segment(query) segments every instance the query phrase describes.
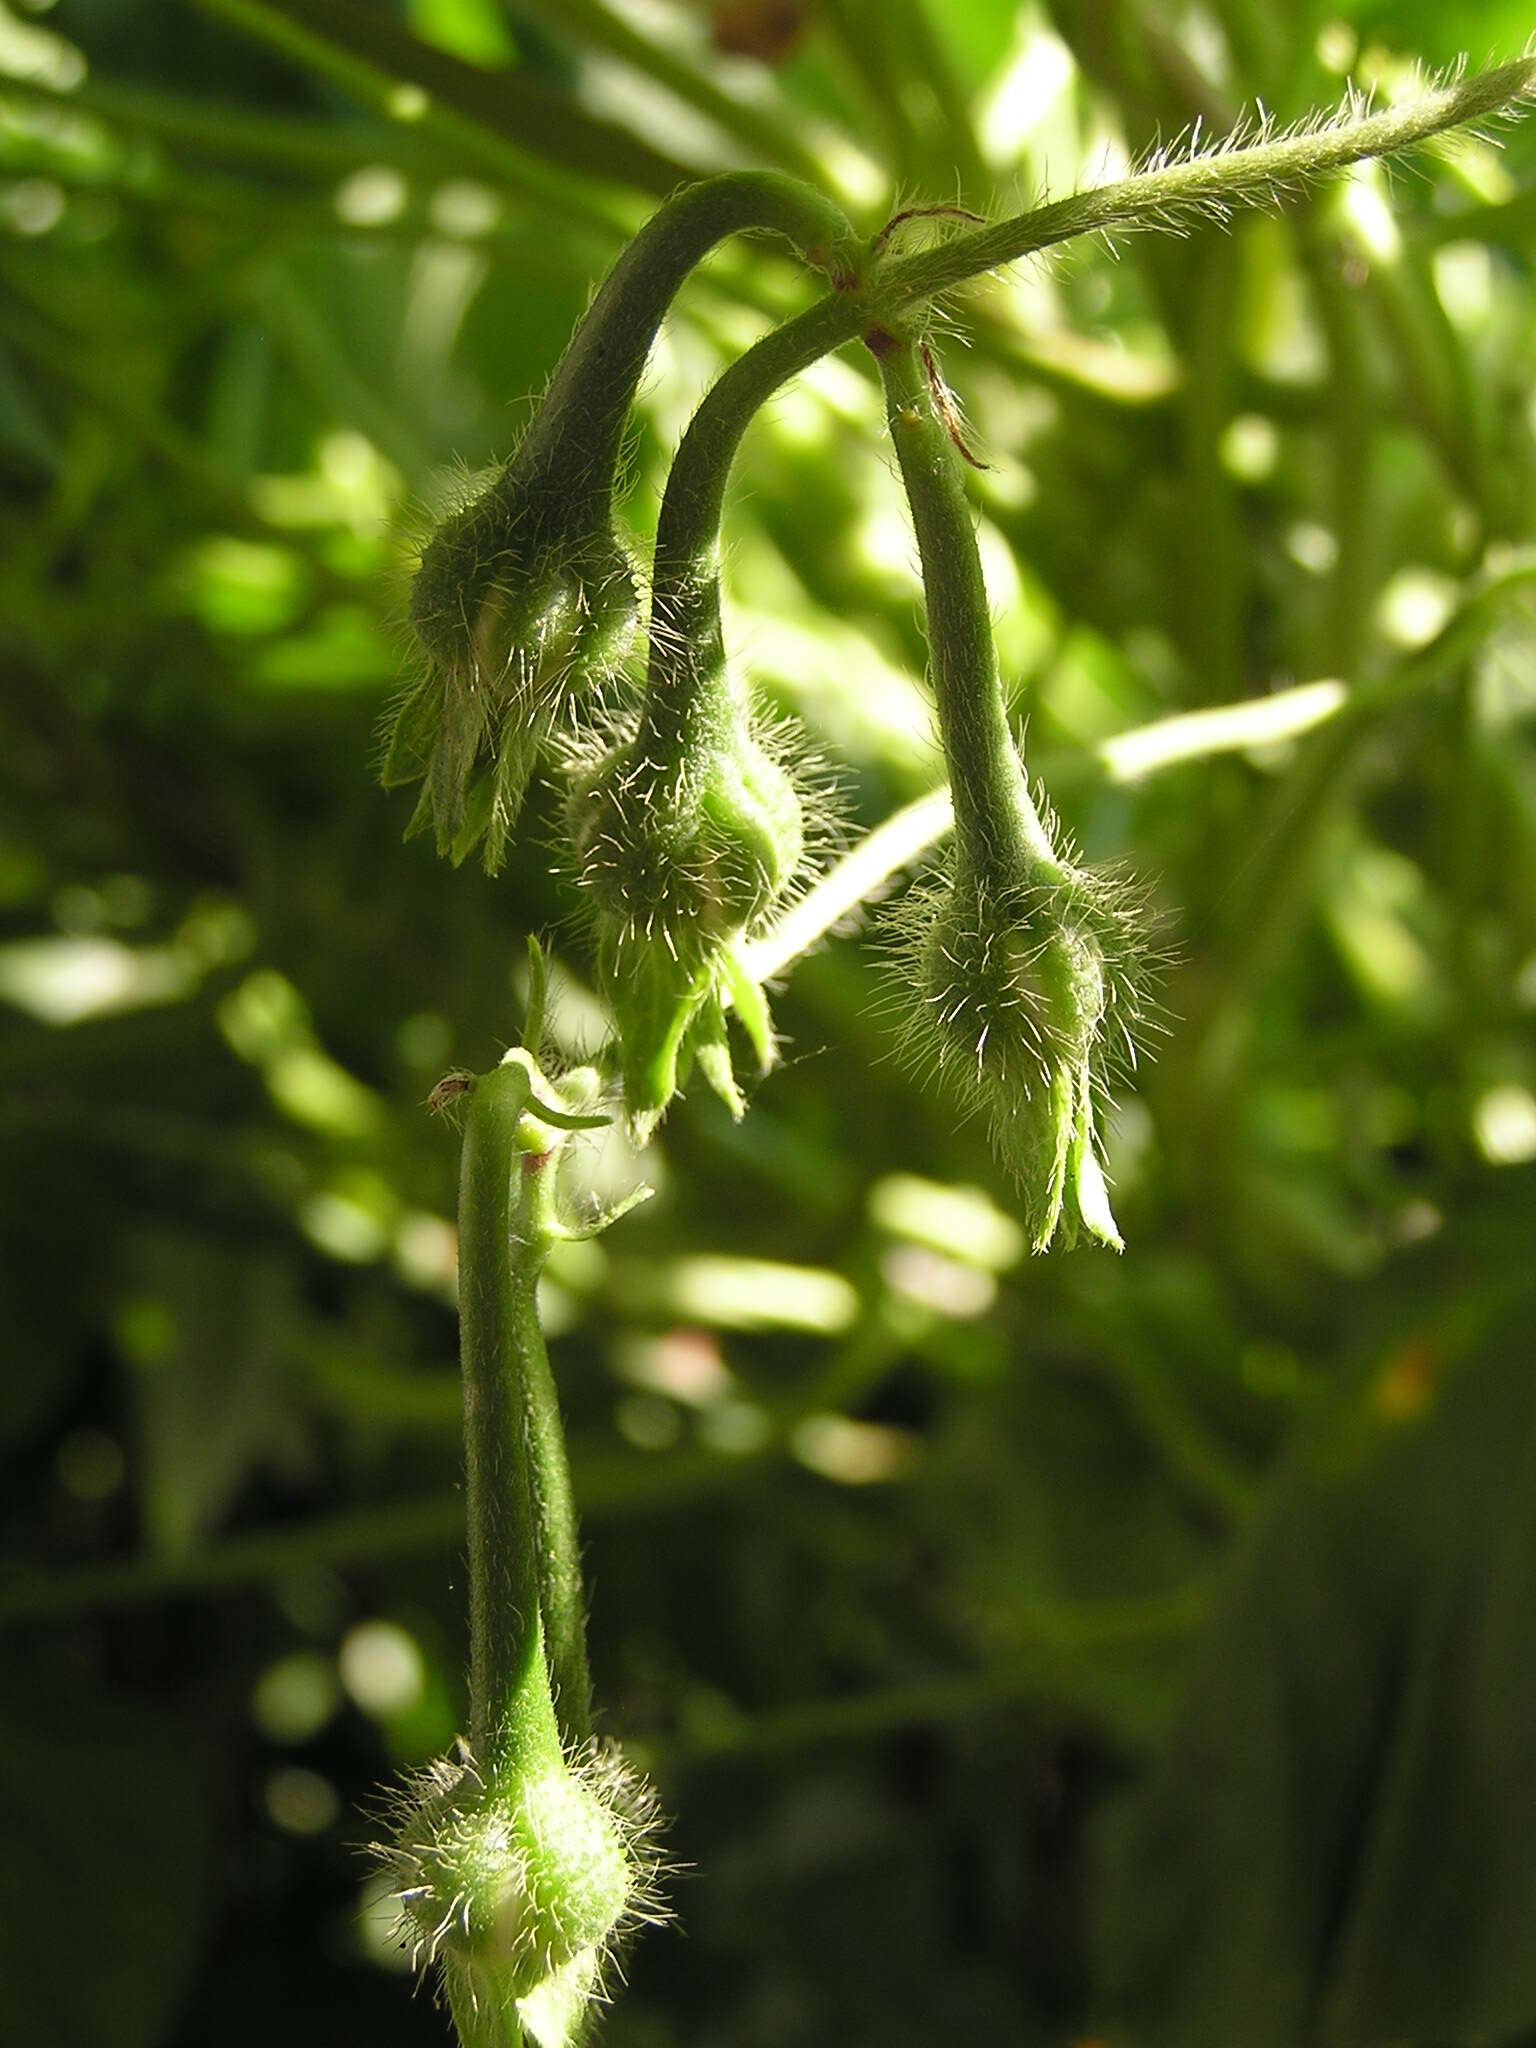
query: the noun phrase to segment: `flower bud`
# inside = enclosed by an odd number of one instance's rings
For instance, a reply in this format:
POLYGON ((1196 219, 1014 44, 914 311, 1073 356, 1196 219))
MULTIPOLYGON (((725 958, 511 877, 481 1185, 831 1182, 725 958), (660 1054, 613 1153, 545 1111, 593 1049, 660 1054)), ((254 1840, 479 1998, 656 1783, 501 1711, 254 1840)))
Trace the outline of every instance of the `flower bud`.
POLYGON ((936 702, 953 799, 956 851, 949 885, 920 893, 906 909, 902 988, 918 992, 917 1043, 930 1064, 954 1076, 969 1101, 988 1116, 995 1150, 1020 1187, 1031 1245, 1043 1251, 1058 1233, 1070 1244, 1081 1234, 1121 1249, 1095 1145, 1093 1096, 1107 1084, 1111 1034, 1134 1064, 1144 909, 1115 878, 1083 871, 1059 847, 1048 809, 1031 795, 1021 753, 1009 728, 978 545, 959 467, 953 403, 930 347, 881 328, 866 336, 885 381, 888 421, 911 507, 922 565, 936 702))
MULTIPOLYGON (((712 1086, 741 1114, 726 1043, 725 1008, 740 974, 739 945, 789 889, 801 863, 805 835, 800 802, 790 775, 749 732, 745 711, 734 704, 713 734, 670 762, 655 761, 642 738, 618 746, 580 782, 571 803, 570 823, 586 895, 595 921, 600 979, 619 1028, 625 1103, 642 1136, 654 1127, 695 1057, 712 1086)), ((753 1006, 737 1003, 765 1065, 771 1053, 766 1024, 753 1025, 753 1006)))
POLYGON ((1018 861, 997 874, 960 860, 952 882, 922 895, 907 910, 902 979, 918 992, 917 1050, 987 1116, 994 1148, 1024 1196, 1024 1221, 1034 1250, 1044 1250, 1059 1233, 1068 1245, 1083 1236, 1122 1249, 1096 1148, 1093 1100, 1107 1083, 1111 1031, 1130 1056, 1139 1015, 1140 918, 1136 907, 1119 900, 1115 881, 1063 864, 1018 861))
POLYGON ((531 776, 551 738, 620 666, 633 638, 638 602, 633 565, 608 520, 605 497, 556 489, 539 473, 529 480, 517 456, 485 492, 445 521, 424 551, 411 594, 410 620, 429 664, 425 676, 397 710, 382 773, 387 787, 422 777, 426 785, 412 830, 434 826, 440 850, 460 860, 480 840, 487 870, 499 867, 531 776))
POLYGON ((386 1855, 400 1910, 399 1935, 418 1966, 441 1963, 447 1993, 466 2048, 508 2048, 528 2035, 543 2048, 564 2048, 578 2036, 588 2003, 599 1993, 603 1962, 639 1921, 656 1917, 657 1858, 653 1844, 654 1808, 649 1793, 612 1752, 590 1745, 575 1755, 526 1772, 510 1770, 488 1783, 466 1757, 432 1766, 406 1794, 394 1843, 386 1855))
POLYGON ((621 253, 572 338, 510 462, 486 490, 446 520, 421 556, 409 616, 429 669, 390 717, 382 779, 387 787, 424 778, 425 789, 410 830, 435 829, 439 849, 459 861, 479 841, 487 870, 498 868, 534 768, 552 736, 621 665, 633 635, 637 607, 634 568, 612 522, 612 502, 626 422, 651 345, 679 285, 711 246, 741 228, 784 235, 842 286, 852 286, 863 254, 859 238, 838 207, 807 185, 776 172, 734 172, 692 184, 660 208, 621 253))

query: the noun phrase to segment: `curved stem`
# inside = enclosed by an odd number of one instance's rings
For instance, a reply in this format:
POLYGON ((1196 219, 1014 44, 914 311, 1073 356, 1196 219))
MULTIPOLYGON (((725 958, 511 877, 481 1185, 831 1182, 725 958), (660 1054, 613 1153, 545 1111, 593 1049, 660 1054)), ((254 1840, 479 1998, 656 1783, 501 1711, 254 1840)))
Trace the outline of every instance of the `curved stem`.
POLYGON ((565 352, 513 461, 520 484, 531 488, 546 480, 564 496, 588 486, 606 507, 631 405, 659 325, 683 280, 716 243, 740 230, 761 230, 788 238, 812 266, 825 269, 837 284, 847 286, 857 278, 864 247, 841 208, 810 185, 778 172, 727 173, 686 188, 647 221, 612 267, 565 352))
POLYGON ((805 368, 858 334, 864 321, 856 298, 834 293, 771 332, 728 367, 702 401, 683 438, 670 471, 659 516, 652 582, 649 671, 640 731, 669 755, 685 742, 694 721, 722 716, 727 694, 719 606, 718 543, 726 483, 745 429, 774 392, 805 368))
POLYGON ((775 330, 730 366, 702 402, 679 448, 665 492, 657 536, 652 590, 650 663, 640 732, 670 754, 685 742, 691 721, 723 719, 730 705, 719 614, 718 535, 726 482, 743 434, 754 415, 779 387, 824 355, 967 280, 1085 232, 1173 227, 1273 201, 1277 194, 1364 158, 1393 153, 1536 94, 1536 58, 1528 58, 1430 93, 1408 105, 1265 142, 1227 145, 1197 160, 1153 170, 963 234, 934 249, 880 262, 857 289, 838 291, 775 330))

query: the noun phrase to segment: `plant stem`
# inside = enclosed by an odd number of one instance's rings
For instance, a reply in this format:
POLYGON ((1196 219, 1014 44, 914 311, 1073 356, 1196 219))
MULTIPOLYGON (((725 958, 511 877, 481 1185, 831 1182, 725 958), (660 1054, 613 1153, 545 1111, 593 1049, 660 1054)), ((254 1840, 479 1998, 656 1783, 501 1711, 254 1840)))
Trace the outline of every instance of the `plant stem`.
POLYGON ((1397 153, 1442 132, 1505 109, 1536 94, 1536 58, 1527 58, 1428 92, 1404 106, 1348 118, 1322 129, 1249 144, 1234 141, 1190 162, 1173 164, 1069 197, 1002 222, 960 234, 944 245, 884 266, 872 279, 863 298, 891 311, 941 293, 975 275, 1012 263, 1025 255, 1087 233, 1145 228, 1175 229, 1203 219, 1225 220, 1240 209, 1274 203, 1278 196, 1362 159, 1397 153))
POLYGON ((979 549, 956 450, 937 409, 929 372, 915 344, 883 333, 870 339, 885 385, 888 423, 910 506, 921 558, 933 684, 953 799, 957 844, 961 860, 983 865, 992 859, 1056 861, 1048 834, 1028 794, 1021 759, 1008 724, 979 549))
POLYGON ((845 284, 856 279, 864 247, 840 207, 803 182, 776 172, 728 173, 688 187, 649 219, 613 265, 562 358, 516 456, 520 482, 531 487, 543 481, 565 493, 588 480, 608 497, 633 397, 660 323, 684 279, 716 243, 739 230, 760 230, 788 238, 810 262, 845 284))
POLYGON ((641 733, 672 749, 690 717, 721 717, 728 695, 720 621, 718 537, 727 477, 748 424, 776 389, 826 354, 864 333, 887 327, 907 311, 968 280, 1086 232, 1176 227, 1200 218, 1224 218, 1356 161, 1405 149, 1441 132, 1536 94, 1536 57, 1427 93, 1412 104, 1268 142, 1226 145, 1203 158, 1147 172, 960 235, 935 248, 878 263, 857 290, 836 292, 769 334, 730 366, 703 400, 680 446, 667 485, 659 521, 653 573, 651 651, 641 733))
POLYGON ((670 755, 686 742, 691 721, 724 717, 728 697, 719 605, 718 548, 725 487, 742 435, 763 404, 792 377, 857 334, 864 323, 858 300, 834 293, 776 329, 733 362, 706 395, 690 423, 670 470, 659 517, 653 568, 649 668, 640 733, 670 755))
MULTIPOLYGON (((1435 642, 1385 675, 1351 689, 1337 679, 1315 680, 1238 702, 1170 716, 1105 738, 1091 749, 1091 764, 1110 784, 1129 786, 1172 768, 1234 752, 1273 747, 1339 721, 1354 730, 1372 715, 1413 700, 1439 685, 1471 646, 1484 636, 1507 603, 1536 586, 1536 551, 1514 551, 1470 587, 1464 602, 1435 642)), ((942 785, 901 808, 857 843, 779 922, 745 948, 744 966, 759 981, 780 974, 841 922, 944 839, 955 820, 950 790, 942 785)), ((1053 786, 1092 778, 1077 759, 1046 767, 1053 786)))
POLYGON ((538 1535, 529 1469, 529 1359, 542 1349, 536 1298, 539 1259, 515 1235, 514 1173, 522 1175, 517 1133, 531 1090, 525 1069, 510 1063, 478 1079, 467 1103, 459 1199, 461 1368, 463 1376, 471 1636, 470 1744, 483 1772, 493 1775, 505 1759, 546 1753, 558 1760, 560 1746, 551 1703, 541 1611, 538 1535))
POLYGON ((575 1748, 592 1735, 591 1683, 586 1641, 586 1614, 574 1490, 557 1391, 537 1311, 536 1282, 551 1238, 545 1223, 553 1196, 554 1160, 525 1155, 513 1167, 522 1177, 521 1213, 513 1257, 532 1269, 533 1281, 527 1290, 528 1307, 519 1327, 529 1478, 536 1531, 540 1607, 557 1721, 566 1747, 575 1748))

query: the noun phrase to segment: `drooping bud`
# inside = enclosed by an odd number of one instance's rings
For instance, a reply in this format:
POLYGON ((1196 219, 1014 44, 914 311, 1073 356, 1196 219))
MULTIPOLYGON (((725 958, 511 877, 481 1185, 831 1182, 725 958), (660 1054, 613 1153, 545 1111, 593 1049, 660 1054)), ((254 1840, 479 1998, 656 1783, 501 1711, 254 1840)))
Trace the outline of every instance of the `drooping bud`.
POLYGON ((995 1150, 1020 1187, 1030 1241, 1036 1250, 1083 1236, 1121 1248, 1097 1149, 1094 1103, 1122 1058, 1133 1062, 1141 1009, 1144 909, 1120 877, 1084 870, 1059 844, 1052 820, 1031 797, 1019 749, 1008 726, 977 543, 954 446, 951 409, 930 351, 883 329, 867 337, 886 384, 888 418, 913 514, 924 576, 933 680, 954 805, 955 841, 951 879, 910 899, 901 916, 901 982, 917 994, 916 1050, 986 1115, 995 1150))
POLYGON ((411 622, 427 661, 426 672, 397 709, 381 776, 387 787, 421 779, 425 785, 411 831, 435 829, 439 850, 460 861, 478 844, 488 872, 498 869, 533 773, 555 733, 575 719, 621 665, 633 640, 639 602, 633 564, 598 493, 557 491, 541 476, 528 477, 519 454, 481 496, 445 520, 423 554, 411 595, 411 622))
POLYGON ((602 758, 578 783, 570 808, 570 829, 596 934, 600 980, 618 1026, 626 1108, 642 1138, 652 1130, 694 1061, 736 1115, 742 1113, 727 1042, 726 1009, 734 1005, 764 1066, 771 1058, 771 1039, 761 996, 747 984, 740 953, 744 941, 783 898, 799 870, 806 840, 801 806, 790 774, 752 734, 745 708, 732 698, 689 745, 669 755, 646 729, 602 758))
POLYGON ((961 856, 953 880, 918 894, 903 910, 902 977, 918 994, 914 1048, 987 1118, 994 1149, 1020 1188, 1031 1245, 1043 1251, 1058 1234, 1069 1245, 1082 1236, 1121 1249, 1096 1146, 1094 1115, 1112 1065, 1110 1040, 1128 1056, 1139 1024, 1139 914, 1114 881, 1071 866, 1026 861, 975 868, 961 856))
POLYGON ((449 516, 424 550, 412 589, 410 615, 427 671, 391 714, 382 778, 386 785, 425 782, 411 830, 435 829, 439 850, 460 861, 478 843, 488 871, 499 867, 531 777, 554 734, 590 709, 631 646, 638 605, 634 566, 613 522, 613 492, 625 426, 658 327, 681 281, 716 241, 739 228, 758 228, 786 236, 840 284, 852 284, 863 250, 841 210, 810 187, 776 173, 734 173, 690 187, 655 214, 620 256, 570 343, 511 460, 483 492, 449 516))

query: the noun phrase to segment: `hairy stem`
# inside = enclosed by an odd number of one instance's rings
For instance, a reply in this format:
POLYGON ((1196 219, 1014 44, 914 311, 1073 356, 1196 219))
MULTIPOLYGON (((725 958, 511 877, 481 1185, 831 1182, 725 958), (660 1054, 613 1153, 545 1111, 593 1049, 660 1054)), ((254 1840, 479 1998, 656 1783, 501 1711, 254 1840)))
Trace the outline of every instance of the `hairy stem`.
MULTIPOLYGON (((1046 764, 1053 785, 1103 777, 1114 785, 1130 785, 1186 764, 1297 739, 1329 724, 1364 725, 1374 715, 1412 701, 1439 686, 1469 646, 1485 636, 1509 601, 1536 587, 1536 551, 1513 552, 1471 586, 1465 602, 1433 645, 1378 679, 1352 687, 1328 677, 1237 702, 1169 716, 1098 741, 1087 758, 1046 764)), ((744 966, 759 982, 782 973, 861 906, 877 898, 897 876, 923 859, 953 829, 954 809, 950 788, 941 785, 901 808, 859 841, 780 921, 744 948, 744 966)))
POLYGON ((864 246, 840 208, 809 185, 777 172, 728 173, 687 188, 650 218, 614 264, 565 353, 517 454, 519 476, 529 486, 546 480, 566 492, 587 479, 608 499, 632 400, 659 325, 683 280, 716 243, 738 230, 761 230, 788 238, 811 264, 825 269, 844 286, 856 280, 864 246))
POLYGON ((670 748, 691 719, 723 716, 728 697, 719 612, 718 539, 726 482, 746 427, 778 388, 829 352, 978 275, 1087 232, 1178 227, 1271 202, 1280 194, 1359 160, 1401 151, 1444 131, 1512 106, 1536 93, 1536 58, 1529 58, 1424 94, 1410 104, 1270 141, 1230 144, 1193 161, 1166 166, 955 236, 940 247, 876 263, 857 290, 836 292, 769 334, 729 367, 701 404, 677 452, 661 510, 653 570, 651 650, 641 732, 670 748))
MULTIPOLYGON (((567 1748, 579 1746, 592 1735, 591 1686, 586 1640, 586 1612, 574 1491, 559 1399, 535 1303, 522 1332, 521 1362, 524 1378, 529 1475, 538 1547, 539 1598, 558 1725, 567 1748)), ((547 1220, 553 1197, 553 1160, 525 1156, 521 1164, 524 1195, 518 1256, 541 1268, 550 1239, 547 1220)))
POLYGON ((887 400, 887 417, 918 539, 925 596, 932 677, 952 794, 960 859, 982 864, 995 857, 1054 860, 1049 837, 1027 792, 1021 759, 1009 728, 977 538, 956 451, 936 405, 929 370, 916 346, 883 332, 869 340, 879 362, 887 400))
POLYGON ((1322 128, 1246 144, 1234 141, 1193 160, 1147 171, 957 236, 943 246, 882 267, 863 295, 891 311, 942 292, 972 277, 1082 234, 1120 229, 1179 228, 1201 219, 1223 219, 1244 208, 1272 203, 1276 197, 1362 159, 1398 153, 1445 131, 1512 107, 1536 93, 1536 56, 1430 90, 1403 106, 1348 117, 1322 128))
POLYGON ((773 331, 731 364, 707 394, 684 435, 671 469, 660 510, 652 580, 650 651, 641 733, 669 752, 685 743, 693 722, 723 716, 728 690, 720 622, 718 543, 727 480, 745 429, 774 392, 809 365, 855 336, 864 324, 853 299, 841 294, 828 297, 773 331))
POLYGON ((478 1080, 469 1098, 462 1155, 459 1204, 461 1360, 464 1402, 471 1640, 470 1743, 483 1771, 493 1774, 506 1759, 544 1753, 557 1762, 561 1750, 551 1702, 542 1623, 538 1533, 529 1470, 529 1365, 533 1356, 544 1357, 536 1300, 539 1257, 515 1233, 514 1175, 522 1172, 517 1133, 530 1093, 528 1074, 517 1065, 505 1065, 478 1080))

